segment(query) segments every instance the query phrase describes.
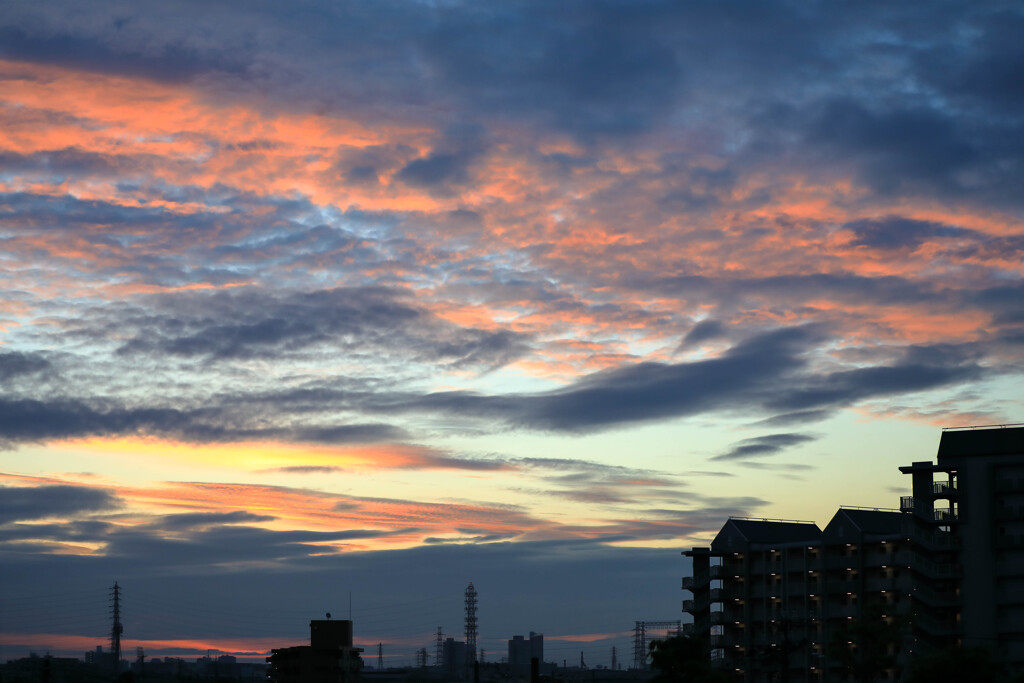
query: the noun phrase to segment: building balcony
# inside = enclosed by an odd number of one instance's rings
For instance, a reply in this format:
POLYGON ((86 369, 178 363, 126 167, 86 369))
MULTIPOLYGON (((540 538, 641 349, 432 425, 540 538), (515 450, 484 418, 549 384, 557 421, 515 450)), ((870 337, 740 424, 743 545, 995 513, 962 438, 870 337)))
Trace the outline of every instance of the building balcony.
POLYGON ((959 578, 961 575, 961 570, 958 565, 951 563, 943 563, 935 562, 922 558, 916 558, 912 564, 912 569, 930 578, 943 579, 948 579, 959 578))
POLYGON ((913 543, 930 551, 946 551, 959 549, 961 545, 960 539, 949 532, 937 530, 931 530, 918 527, 909 530, 908 534, 911 538, 913 543))
POLYGON ((953 607, 961 605, 961 598, 952 591, 940 592, 926 586, 917 586, 913 591, 912 595, 913 599, 931 607, 941 608, 948 607, 953 607))
POLYGON ((699 600, 689 599, 687 600, 683 600, 682 605, 683 611, 694 614, 708 609, 710 604, 707 599, 699 600))
POLYGON ((722 579, 731 577, 736 575, 734 572, 723 565, 714 565, 710 567, 710 579, 722 579))
POLYGON ((905 513, 912 512, 920 519, 931 520, 941 524, 958 521, 958 514, 950 508, 932 508, 932 500, 924 500, 916 499, 912 496, 901 496, 900 511, 905 513))
POLYGON ((856 557, 836 556, 829 556, 825 558, 823 565, 826 571, 830 570, 855 568, 856 557))
POLYGON ((727 619, 725 613, 721 611, 715 611, 710 613, 710 622, 712 626, 718 626, 726 624, 728 620, 727 619))
POLYGON ((696 635, 696 625, 693 623, 686 623, 682 625, 682 632, 684 636, 691 637, 696 635))
POLYGON ((682 578, 682 589, 692 591, 696 589, 697 590, 708 587, 710 581, 706 580, 701 581, 697 577, 687 576, 682 578))
POLYGON ((932 493, 938 497, 950 497, 959 495, 958 481, 948 482, 933 482, 932 493))
POLYGON ((901 577, 889 576, 876 576, 867 578, 864 583, 864 589, 869 592, 890 591, 894 591, 900 588, 907 589, 910 584, 910 579, 906 572, 901 577))
POLYGON ((859 610, 858 606, 853 604, 843 604, 839 605, 827 605, 826 612, 827 617, 831 619, 838 618, 854 618, 858 616, 859 610))
POLYGON ((873 558, 875 564, 879 566, 892 567, 909 567, 913 560, 913 556, 910 550, 903 549, 892 553, 880 554, 873 558))
POLYGON ((913 626, 926 632, 934 636, 948 636, 960 633, 960 629, 957 623, 952 619, 936 619, 925 613, 918 613, 913 616, 912 621, 913 626))

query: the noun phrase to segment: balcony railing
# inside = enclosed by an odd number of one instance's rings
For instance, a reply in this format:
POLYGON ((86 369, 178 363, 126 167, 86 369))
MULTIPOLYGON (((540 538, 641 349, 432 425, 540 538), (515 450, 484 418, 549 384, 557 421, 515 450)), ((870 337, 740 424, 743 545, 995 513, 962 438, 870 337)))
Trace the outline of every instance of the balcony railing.
POLYGON ((734 576, 734 573, 723 565, 714 565, 710 567, 710 579, 721 579, 734 576))
POLYGON ((914 626, 934 635, 953 635, 959 633, 960 629, 957 623, 951 620, 937 620, 926 614, 922 613, 917 613, 912 618, 912 622, 914 626))
POLYGON ((941 593, 925 586, 917 586, 912 593, 913 598, 933 607, 952 607, 960 604, 960 597, 951 591, 941 593))
MULTIPOLYGON (((928 517, 928 510, 931 502, 917 500, 912 496, 901 496, 900 503, 900 512, 912 512, 921 517, 928 517)), ((950 508, 934 508, 931 515, 936 522, 949 522, 958 520, 958 514, 950 508)))
POLYGON ((954 481, 952 482, 933 482, 933 494, 940 496, 947 496, 959 494, 958 482, 954 481))
POLYGON ((925 559, 926 558, 916 557, 912 565, 914 570, 933 578, 957 578, 961 575, 961 571, 958 565, 951 563, 940 563, 925 559))

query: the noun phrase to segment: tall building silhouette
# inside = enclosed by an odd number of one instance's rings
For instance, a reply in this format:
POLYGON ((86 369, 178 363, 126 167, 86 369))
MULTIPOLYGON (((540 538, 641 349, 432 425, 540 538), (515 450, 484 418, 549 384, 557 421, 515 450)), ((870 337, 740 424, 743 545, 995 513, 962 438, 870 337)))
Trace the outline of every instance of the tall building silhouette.
POLYGON ((776 677, 812 681, 845 681, 851 669, 878 680, 893 677, 908 667, 911 658, 963 645, 982 645, 1012 671, 1024 670, 1024 428, 1016 426, 943 431, 936 463, 916 462, 898 469, 912 477, 912 496, 902 497, 898 511, 841 507, 823 531, 811 522, 730 518, 709 546, 683 552, 692 560, 693 574, 683 578, 683 588, 693 594, 682 606, 694 619, 683 632, 706 638, 711 660, 743 681, 766 681, 776 677))

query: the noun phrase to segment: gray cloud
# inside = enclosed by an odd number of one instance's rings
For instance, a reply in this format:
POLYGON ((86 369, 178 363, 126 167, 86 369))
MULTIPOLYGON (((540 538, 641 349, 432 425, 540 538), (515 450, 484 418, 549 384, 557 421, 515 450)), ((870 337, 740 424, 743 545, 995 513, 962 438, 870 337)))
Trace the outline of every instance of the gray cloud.
POLYGON ((726 327, 720 320, 708 319, 699 322, 689 330, 681 343, 681 348, 689 347, 708 340, 717 339, 724 337, 726 333, 726 327))
POLYGON ((712 458, 712 460, 737 460, 774 455, 783 451, 789 447, 816 440, 818 437, 806 434, 790 433, 779 433, 745 439, 734 446, 728 451, 712 458))
POLYGON ((856 237, 852 244, 886 250, 918 247, 923 242, 931 238, 943 238, 972 237, 978 235, 972 231, 933 222, 907 219, 896 216, 891 216, 880 219, 855 221, 844 226, 853 231, 856 237))
POLYGON ((10 444, 92 436, 119 436, 148 435, 170 437, 190 442, 219 442, 286 439, 329 444, 358 443, 385 441, 403 437, 405 432, 389 425, 371 424, 324 425, 316 427, 289 425, 285 423, 267 427, 255 414, 237 419, 220 407, 188 409, 180 409, 156 406, 132 407, 107 401, 64 399, 41 400, 12 398, 0 400, 0 441, 10 444))
POLYGON ((0 353, 0 382, 6 382, 25 375, 33 375, 48 369, 52 366, 49 361, 40 354, 17 352, 0 353))
POLYGON ((147 312, 115 311, 117 327, 127 326, 138 331, 117 351, 123 355, 152 354, 227 360, 279 356, 316 346, 345 350, 385 350, 428 362, 448 363, 458 367, 481 367, 489 370, 504 365, 526 352, 529 340, 523 335, 506 330, 489 331, 455 326, 431 316, 401 292, 379 287, 366 287, 280 293, 257 289, 240 292, 165 297, 152 300, 156 310, 147 312))
POLYGON ((107 491, 95 488, 66 485, 44 485, 35 487, 5 486, 0 487, 0 524, 6 524, 17 521, 32 521, 99 512, 108 512, 117 508, 120 504, 119 499, 107 491))

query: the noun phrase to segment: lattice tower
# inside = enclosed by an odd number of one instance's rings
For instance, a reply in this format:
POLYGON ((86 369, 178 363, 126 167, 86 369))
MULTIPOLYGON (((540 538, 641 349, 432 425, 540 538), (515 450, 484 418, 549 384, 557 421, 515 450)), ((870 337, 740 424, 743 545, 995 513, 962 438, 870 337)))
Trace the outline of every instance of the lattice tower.
POLYGON ((123 627, 120 618, 120 590, 119 585, 116 581, 111 590, 111 597, 112 607, 111 611, 112 621, 112 626, 110 639, 113 662, 113 668, 116 674, 120 670, 121 650, 121 635, 123 632, 123 627))
POLYGON ((478 625, 476 611, 477 613, 477 592, 471 581, 465 591, 465 640, 467 652, 467 663, 477 662, 477 647, 478 625))

